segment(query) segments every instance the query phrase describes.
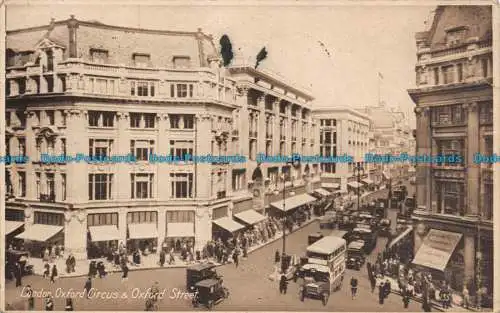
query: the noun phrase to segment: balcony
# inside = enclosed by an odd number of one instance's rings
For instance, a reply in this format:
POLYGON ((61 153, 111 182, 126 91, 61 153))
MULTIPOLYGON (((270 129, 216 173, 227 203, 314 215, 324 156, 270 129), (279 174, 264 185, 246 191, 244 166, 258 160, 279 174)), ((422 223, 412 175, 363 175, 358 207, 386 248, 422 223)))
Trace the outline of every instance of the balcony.
POLYGON ((239 134, 239 130, 236 129, 231 131, 232 136, 233 136, 237 137, 239 134))
POLYGON ((285 141, 286 140, 286 136, 284 135, 280 135, 280 139, 281 141, 285 141))
POLYGON ((255 131, 249 131, 249 137, 252 138, 257 138, 257 132, 255 131))
POLYGON ((40 202, 45 202, 54 203, 55 201, 55 194, 53 193, 49 193, 51 194, 40 194, 40 198, 39 196, 40 202))

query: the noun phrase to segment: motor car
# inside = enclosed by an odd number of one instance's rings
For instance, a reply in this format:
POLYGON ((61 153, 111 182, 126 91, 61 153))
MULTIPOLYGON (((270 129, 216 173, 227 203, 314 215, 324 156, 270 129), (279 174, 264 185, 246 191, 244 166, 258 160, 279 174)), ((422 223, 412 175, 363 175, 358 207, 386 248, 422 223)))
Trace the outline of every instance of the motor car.
POLYGON ((346 266, 349 270, 350 269, 360 270, 361 268, 364 264, 366 260, 364 253, 365 242, 362 240, 357 240, 350 243, 349 244, 347 248, 347 255, 346 266))
POLYGON ((11 278, 11 275, 15 269, 16 263, 19 263, 21 270, 21 274, 24 276, 33 274, 34 266, 28 262, 29 253, 26 251, 14 250, 10 249, 5 252, 6 256, 6 265, 5 269, 6 273, 6 278, 11 278))
POLYGON ((210 311, 213 307, 213 306, 218 304, 225 299, 229 298, 229 290, 223 286, 223 279, 207 279, 198 282, 194 285, 194 289, 192 303, 194 307, 198 307, 201 305, 205 305, 210 311))
POLYGON ((216 265, 210 262, 208 263, 197 264, 189 266, 186 270, 186 290, 192 290, 196 283, 203 280, 210 279, 214 279, 218 277, 217 273, 215 270, 216 265))
POLYGON ((326 211, 324 216, 321 218, 320 223, 320 228, 322 229, 324 228, 331 229, 335 228, 337 220, 337 215, 336 211, 330 210, 332 211, 326 211))
POLYGON ((317 233, 310 234, 308 237, 308 245, 311 245, 322 238, 323 238, 323 235, 321 233, 317 232, 317 233))
POLYGON ((391 228, 391 223, 392 223, 390 219, 384 218, 385 219, 381 219, 378 224, 378 231, 379 235, 387 237, 390 236, 391 228))
MULTIPOLYGON (((352 232, 351 241, 362 240, 364 241, 364 245, 363 249, 366 254, 368 254, 375 248, 377 241, 377 234, 373 230, 368 227, 357 227, 352 230, 352 232)), ((363 225, 358 224, 357 226, 361 226, 363 225)))

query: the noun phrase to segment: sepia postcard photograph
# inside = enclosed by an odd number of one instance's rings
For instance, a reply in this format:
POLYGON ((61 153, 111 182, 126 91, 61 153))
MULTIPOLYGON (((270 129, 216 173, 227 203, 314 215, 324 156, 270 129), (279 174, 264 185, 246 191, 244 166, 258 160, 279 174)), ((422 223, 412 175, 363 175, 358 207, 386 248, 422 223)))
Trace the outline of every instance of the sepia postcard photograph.
POLYGON ((474 3, 420 2, 311 2, 303 1, 207 2, 5 1, 2 8, 3 96, 0 163, 2 167, 0 234, 4 235, 1 245, 0 311, 163 311, 368 312, 492 312, 496 306, 494 242, 494 212, 500 210, 498 166, 500 162, 498 80, 499 4, 487 0, 474 3))

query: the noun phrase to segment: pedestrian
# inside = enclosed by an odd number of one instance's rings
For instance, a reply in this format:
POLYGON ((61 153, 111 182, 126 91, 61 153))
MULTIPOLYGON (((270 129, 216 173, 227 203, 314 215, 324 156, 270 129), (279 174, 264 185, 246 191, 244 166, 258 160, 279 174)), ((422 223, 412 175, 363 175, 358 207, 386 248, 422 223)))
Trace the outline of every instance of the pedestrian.
POLYGON ((44 267, 45 271, 44 269, 44 273, 43 277, 45 278, 49 278, 50 274, 50 265, 47 263, 45 263, 44 267))
POLYGON ((129 269, 127 265, 128 264, 124 264, 122 268, 123 272, 122 279, 122 281, 128 280, 128 275, 129 269))
POLYGON ((26 294, 28 298, 28 310, 32 311, 33 309, 34 311, 34 301, 33 290, 30 285, 27 285, 26 288, 26 294))
POLYGON ((68 275, 71 271, 71 255, 69 256, 68 257, 65 263, 66 263, 66 273, 68 273, 68 275))
POLYGON ((379 294, 379 304, 383 305, 384 304, 385 294, 384 283, 381 281, 378 288, 379 294))
POLYGON ((169 263, 170 265, 175 264, 174 250, 173 246, 170 250, 169 255, 169 263))
POLYGON ((87 299, 89 299, 89 294, 92 287, 92 284, 91 277, 90 275, 85 283, 84 288, 84 292, 87 299))
POLYGON ((470 297, 469 292, 466 286, 465 285, 462 292, 463 298, 463 307, 467 309, 469 308, 470 301, 470 297))
POLYGON ((288 283, 286 275, 282 274, 284 275, 281 275, 279 286, 280 292, 281 294, 285 294, 287 293, 287 289, 288 283))
POLYGON ((22 269, 20 264, 18 263, 16 263, 15 273, 16 283, 16 287, 18 287, 22 285, 22 269))
POLYGON ((385 293, 385 298, 389 297, 388 296, 391 292, 391 284, 389 280, 390 279, 387 279, 384 285, 385 293))
POLYGON ((402 298, 405 310, 407 308, 408 308, 410 300, 410 297, 409 292, 405 289, 403 289, 402 294, 402 298))
POLYGON ((350 282, 351 286, 351 296, 353 300, 356 297, 358 284, 358 280, 354 277, 352 277, 350 282))
POLYGON ((236 269, 237 268, 239 264, 239 256, 238 249, 235 249, 234 253, 233 254, 233 260, 235 264, 236 269))
POLYGON ((165 263, 166 259, 166 254, 164 250, 162 249, 160 253, 160 257, 159 262, 161 267, 163 267, 165 263))
POLYGON ((275 256, 275 263, 279 263, 281 258, 280 256, 280 252, 278 251, 276 251, 275 256))
POLYGON ((52 295, 49 293, 46 298, 45 301, 45 310, 48 311, 53 311, 54 309, 54 304, 52 295))
POLYGON ((74 311, 73 302, 72 298, 68 298, 70 297, 66 298, 65 312, 66 311, 74 311))
POLYGON ((58 273, 55 263, 52 268, 52 270, 50 280, 51 283, 55 283, 55 279, 58 275, 58 273))

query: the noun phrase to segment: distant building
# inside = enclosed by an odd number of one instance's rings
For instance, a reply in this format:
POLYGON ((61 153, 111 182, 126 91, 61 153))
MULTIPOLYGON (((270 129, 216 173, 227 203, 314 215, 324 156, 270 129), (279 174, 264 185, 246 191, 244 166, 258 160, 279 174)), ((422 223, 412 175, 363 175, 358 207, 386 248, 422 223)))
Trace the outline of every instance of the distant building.
POLYGON ((416 76, 417 88, 408 91, 416 105, 417 129, 416 133, 418 154, 436 155, 441 154, 462 156, 456 160, 446 160, 437 164, 423 163, 417 165, 417 199, 418 209, 413 214, 418 229, 415 233, 415 263, 433 267, 447 279, 455 289, 460 290, 465 282, 473 294, 481 287, 485 287, 489 295, 493 294, 493 194, 492 164, 475 164, 474 157, 476 153, 491 155, 493 150, 492 53, 492 6, 439 6, 435 12, 434 20, 430 29, 416 34, 417 51, 416 76), (429 253, 432 248, 441 250, 439 259, 429 253))
POLYGON ((354 169, 358 163, 364 168, 364 175, 362 175, 361 190, 365 190, 373 185, 373 181, 369 180, 369 168, 364 162, 364 157, 368 150, 370 118, 366 115, 352 109, 339 107, 337 108, 318 108, 313 110, 313 116, 319 121, 320 137, 320 155, 325 157, 346 155, 352 156, 354 162, 350 163, 321 163, 321 179, 323 187, 345 191, 357 192, 358 184, 354 169))

